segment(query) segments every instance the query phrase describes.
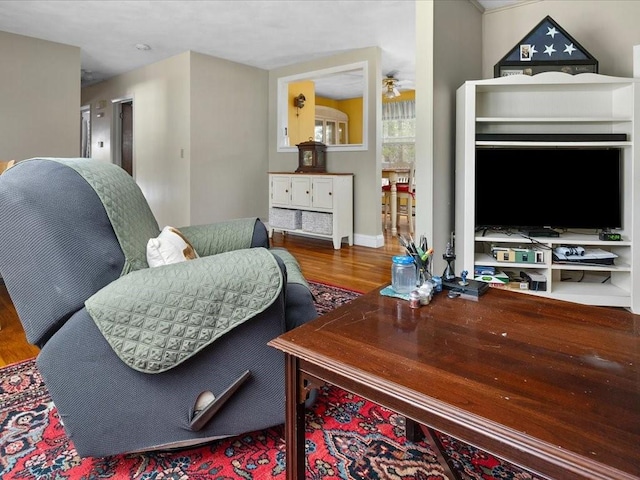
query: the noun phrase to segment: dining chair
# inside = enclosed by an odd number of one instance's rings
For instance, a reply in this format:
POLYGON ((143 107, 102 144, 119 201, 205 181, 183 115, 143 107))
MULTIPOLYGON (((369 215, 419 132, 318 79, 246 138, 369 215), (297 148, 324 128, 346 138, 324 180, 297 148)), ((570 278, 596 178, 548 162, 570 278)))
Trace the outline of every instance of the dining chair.
MULTIPOLYGON (((409 169, 408 175, 404 176, 398 176, 396 184, 397 198, 397 217, 396 222, 399 223, 400 216, 406 216, 409 226, 410 233, 414 234, 414 208, 415 190, 414 179, 415 167, 412 162, 409 169)), ((392 222, 390 210, 391 210, 391 185, 387 179, 383 179, 382 189, 383 199, 383 226, 386 231, 387 227, 387 219, 392 222)))

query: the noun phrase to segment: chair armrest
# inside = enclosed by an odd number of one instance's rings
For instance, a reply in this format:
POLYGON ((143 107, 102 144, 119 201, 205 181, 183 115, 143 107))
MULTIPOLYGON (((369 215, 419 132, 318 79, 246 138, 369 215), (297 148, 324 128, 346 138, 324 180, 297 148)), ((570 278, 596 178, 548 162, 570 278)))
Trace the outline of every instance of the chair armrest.
POLYGON ((235 250, 257 247, 269 247, 268 238, 265 225, 258 219, 253 217, 223 221, 204 225, 180 227, 180 231, 190 242, 200 257, 208 256, 235 250))
POLYGON ((300 284, 309 289, 308 283, 302 274, 300 266, 296 258, 286 249, 280 247, 270 248, 271 253, 282 260, 286 267, 287 271, 287 283, 293 283, 300 284))
POLYGON ((160 373, 180 364, 238 325, 267 310, 283 292, 284 276, 280 265, 267 249, 255 248, 225 253, 158 267, 135 271, 121 277, 100 290, 85 302, 87 310, 106 340, 125 363, 136 370, 147 373, 160 373))
POLYGON ((295 257, 288 251, 283 248, 271 248, 269 251, 285 265, 287 274, 286 301, 286 325, 287 331, 305 323, 310 320, 315 319, 318 315, 315 305, 314 298, 308 283, 303 275, 299 264, 295 257))

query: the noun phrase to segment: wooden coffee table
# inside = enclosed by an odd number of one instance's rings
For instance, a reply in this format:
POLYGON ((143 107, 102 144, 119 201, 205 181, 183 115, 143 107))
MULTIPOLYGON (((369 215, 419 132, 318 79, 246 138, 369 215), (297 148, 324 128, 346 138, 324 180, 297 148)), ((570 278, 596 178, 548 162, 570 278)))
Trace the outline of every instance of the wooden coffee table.
POLYGON ((379 295, 378 289, 271 341, 270 345, 286 353, 286 452, 287 478, 299 480, 305 478, 304 436, 305 400, 309 386, 327 382, 390 409, 418 423, 450 435, 544 477, 556 479, 640 479, 640 317, 619 309, 586 306, 501 290, 492 289, 477 301, 449 298, 442 292, 427 306, 411 310, 407 302, 379 295))

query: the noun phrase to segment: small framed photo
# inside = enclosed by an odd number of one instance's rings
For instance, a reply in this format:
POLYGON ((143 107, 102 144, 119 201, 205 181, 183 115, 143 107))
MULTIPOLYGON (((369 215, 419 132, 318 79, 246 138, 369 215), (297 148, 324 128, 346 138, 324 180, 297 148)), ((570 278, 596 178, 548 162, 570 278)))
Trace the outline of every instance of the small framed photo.
POLYGON ((520 44, 519 48, 520 50, 520 61, 531 61, 531 45, 529 44, 520 44))

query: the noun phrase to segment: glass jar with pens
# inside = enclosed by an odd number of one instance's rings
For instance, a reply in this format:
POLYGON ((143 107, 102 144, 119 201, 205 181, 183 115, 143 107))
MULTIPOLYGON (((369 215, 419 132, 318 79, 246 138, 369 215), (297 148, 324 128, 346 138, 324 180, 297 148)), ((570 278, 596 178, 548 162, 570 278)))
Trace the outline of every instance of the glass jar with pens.
POLYGON ((430 260, 433 254, 433 248, 429 248, 427 240, 425 235, 421 235, 417 246, 411 235, 408 239, 401 235, 398 235, 400 244, 405 248, 407 255, 412 259, 416 269, 416 286, 418 287, 427 283, 431 283, 432 276, 431 273, 431 264, 430 260))

